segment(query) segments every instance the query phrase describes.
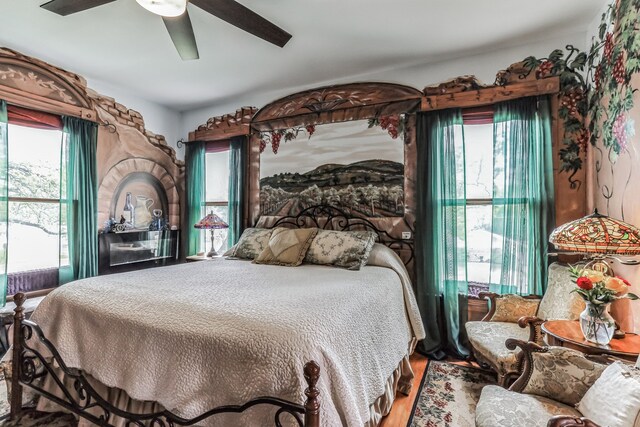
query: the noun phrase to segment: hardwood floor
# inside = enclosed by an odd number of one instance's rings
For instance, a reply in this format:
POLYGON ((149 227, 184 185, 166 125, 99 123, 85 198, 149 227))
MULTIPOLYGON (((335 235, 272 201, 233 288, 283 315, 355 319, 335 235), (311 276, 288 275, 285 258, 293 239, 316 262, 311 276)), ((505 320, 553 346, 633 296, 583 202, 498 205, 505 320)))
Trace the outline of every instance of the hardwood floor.
POLYGON ((412 412, 414 402, 417 398, 421 380, 427 365, 428 360, 425 356, 415 353, 410 358, 410 363, 415 375, 413 386, 409 396, 405 396, 401 394, 397 396, 390 413, 382 421, 379 427, 406 427, 412 412))

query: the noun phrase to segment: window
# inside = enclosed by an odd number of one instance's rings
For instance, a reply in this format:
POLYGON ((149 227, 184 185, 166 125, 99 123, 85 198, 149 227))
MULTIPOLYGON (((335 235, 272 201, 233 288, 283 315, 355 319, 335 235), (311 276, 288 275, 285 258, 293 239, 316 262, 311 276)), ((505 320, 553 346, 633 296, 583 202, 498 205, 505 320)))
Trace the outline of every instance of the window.
MULTIPOLYGON (((501 146, 505 145, 498 140, 494 146, 494 127, 492 110, 471 110, 464 113, 464 153, 457 153, 456 157, 465 160, 457 165, 458 182, 464 186, 466 204, 465 208, 466 224, 466 258, 467 278, 470 288, 469 293, 474 295, 481 290, 487 290, 491 281, 500 276, 500 271, 492 271, 492 257, 502 257, 503 236, 494 232, 494 220, 500 221, 502 209, 494 209, 495 195, 503 193, 504 171, 494 167, 503 163, 501 146)), ((463 144, 456 144, 457 150, 463 151, 463 144)), ((501 136, 501 131, 495 133, 501 136)), ((500 265, 494 263, 494 267, 500 265)))
POLYGON ((487 285, 490 281, 490 274, 492 243, 493 236, 492 231, 493 166, 493 124, 464 124, 465 151, 464 155, 465 161, 464 170, 458 171, 465 174, 466 206, 466 221, 467 275, 468 281, 487 285))
MULTIPOLYGON (((223 151, 207 152, 205 156, 206 168, 205 205, 205 209, 202 216, 212 211, 227 223, 229 222, 228 192, 229 192, 229 149, 223 151)), ((215 249, 220 255, 228 249, 228 229, 214 230, 216 248, 215 249)), ((211 245, 210 231, 203 233, 203 245, 201 245, 206 253, 210 250, 211 245)))
POLYGON ((9 124, 8 128, 9 178, 9 212, 7 273, 13 273, 50 268, 58 268, 61 262, 60 253, 66 253, 66 242, 61 242, 60 229, 60 191, 62 132, 58 130, 47 130, 9 124))

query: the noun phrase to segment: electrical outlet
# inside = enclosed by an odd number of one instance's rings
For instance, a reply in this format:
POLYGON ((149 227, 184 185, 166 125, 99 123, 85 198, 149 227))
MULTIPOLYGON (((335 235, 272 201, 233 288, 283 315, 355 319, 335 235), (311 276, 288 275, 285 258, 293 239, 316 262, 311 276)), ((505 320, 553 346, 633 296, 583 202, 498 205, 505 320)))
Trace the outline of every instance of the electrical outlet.
POLYGON ((402 239, 411 239, 412 233, 410 232, 402 232, 402 239))

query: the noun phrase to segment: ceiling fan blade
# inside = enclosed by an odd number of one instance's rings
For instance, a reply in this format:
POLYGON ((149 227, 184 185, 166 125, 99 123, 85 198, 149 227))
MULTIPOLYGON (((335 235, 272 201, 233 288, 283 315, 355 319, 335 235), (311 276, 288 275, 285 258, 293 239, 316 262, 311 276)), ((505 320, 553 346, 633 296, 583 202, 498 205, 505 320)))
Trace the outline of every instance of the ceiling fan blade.
POLYGON ((63 16, 86 10, 115 1, 116 0, 52 0, 41 5, 40 7, 63 16))
POLYGON ((239 28, 278 46, 282 47, 291 39, 291 35, 266 19, 242 5, 233 0, 190 0, 191 3, 221 19, 239 28))
POLYGON ((190 18, 186 10, 183 14, 177 17, 164 17, 162 18, 172 40, 179 54, 183 60, 192 60, 199 59, 199 55, 194 33, 190 18))

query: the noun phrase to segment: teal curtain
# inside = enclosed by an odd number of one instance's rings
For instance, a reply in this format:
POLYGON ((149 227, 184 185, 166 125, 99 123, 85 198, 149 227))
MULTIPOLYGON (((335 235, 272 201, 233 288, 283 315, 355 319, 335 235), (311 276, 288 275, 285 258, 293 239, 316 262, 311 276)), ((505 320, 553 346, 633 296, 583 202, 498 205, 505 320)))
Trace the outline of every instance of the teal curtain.
POLYGON ((426 339, 421 342, 421 351, 440 359, 446 352, 464 356, 468 355, 464 325, 467 319, 467 294, 468 290, 466 256, 466 229, 464 163, 464 137, 461 110, 455 109, 418 114, 417 123, 417 199, 416 222, 416 253, 417 297, 427 335, 426 339))
POLYGON ((492 246, 490 291, 502 294, 510 293, 542 295, 546 287, 547 244, 550 228, 554 223, 554 201, 550 105, 547 97, 531 97, 497 104, 494 115, 494 195, 492 217, 492 230, 494 237, 492 246))
POLYGON ((228 204, 229 210, 228 223, 229 227, 228 232, 228 242, 229 246, 234 245, 238 240, 243 230, 244 194, 244 182, 246 167, 246 142, 247 138, 243 135, 232 139, 230 143, 229 162, 229 189, 228 204))
POLYGON ((59 283, 63 284, 70 281, 94 276, 98 274, 97 209, 97 166, 96 161, 97 139, 97 124, 77 118, 62 116, 64 134, 61 154, 60 225, 60 256, 59 283))
POLYGON ((8 124, 7 105, 4 100, 0 100, 0 302, 2 307, 6 305, 7 283, 8 235, 8 124))
POLYGON ((203 209, 205 201, 205 142, 190 142, 186 148, 185 162, 186 172, 187 202, 187 221, 186 225, 187 249, 187 256, 196 255, 201 249, 201 238, 200 230, 195 229, 194 226, 203 216, 203 209))

